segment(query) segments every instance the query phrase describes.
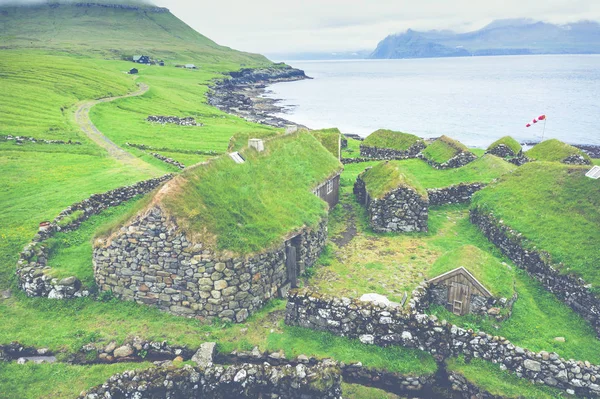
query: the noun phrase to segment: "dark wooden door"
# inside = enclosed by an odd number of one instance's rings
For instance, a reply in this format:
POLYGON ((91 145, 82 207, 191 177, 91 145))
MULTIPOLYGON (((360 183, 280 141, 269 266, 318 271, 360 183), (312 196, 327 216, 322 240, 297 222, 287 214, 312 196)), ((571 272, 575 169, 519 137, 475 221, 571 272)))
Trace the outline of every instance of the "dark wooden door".
POLYGON ((298 266, 297 262, 296 249, 293 245, 288 245, 286 248, 286 260, 287 276, 292 288, 297 288, 298 266))

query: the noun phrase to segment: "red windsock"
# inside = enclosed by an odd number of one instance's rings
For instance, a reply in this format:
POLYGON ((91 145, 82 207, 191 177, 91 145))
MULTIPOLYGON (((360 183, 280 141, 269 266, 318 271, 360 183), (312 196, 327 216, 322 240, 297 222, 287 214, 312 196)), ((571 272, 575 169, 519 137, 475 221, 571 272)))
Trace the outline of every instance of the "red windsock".
POLYGON ((526 127, 530 127, 532 125, 528 123, 527 125, 526 123, 526 127))
POLYGON ((534 124, 538 122, 536 119, 533 119, 533 122, 534 124))
POLYGON ((544 115, 540 115, 538 118, 539 121, 542 121, 546 119, 546 116, 544 115))

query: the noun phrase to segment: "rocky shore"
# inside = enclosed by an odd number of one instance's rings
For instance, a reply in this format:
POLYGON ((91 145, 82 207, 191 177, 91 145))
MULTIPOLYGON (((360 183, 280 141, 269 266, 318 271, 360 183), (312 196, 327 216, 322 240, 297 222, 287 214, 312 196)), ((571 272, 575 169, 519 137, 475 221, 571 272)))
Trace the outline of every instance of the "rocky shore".
POLYGON ((218 108, 223 111, 243 118, 249 121, 276 127, 283 127, 287 125, 296 125, 295 123, 272 115, 283 112, 283 107, 277 105, 279 100, 264 97, 266 90, 266 85, 281 82, 288 82, 309 79, 303 71, 283 64, 276 64, 272 67, 255 69, 246 68, 236 72, 229 73, 230 78, 219 81, 212 87, 208 94, 208 100, 209 104, 218 108))

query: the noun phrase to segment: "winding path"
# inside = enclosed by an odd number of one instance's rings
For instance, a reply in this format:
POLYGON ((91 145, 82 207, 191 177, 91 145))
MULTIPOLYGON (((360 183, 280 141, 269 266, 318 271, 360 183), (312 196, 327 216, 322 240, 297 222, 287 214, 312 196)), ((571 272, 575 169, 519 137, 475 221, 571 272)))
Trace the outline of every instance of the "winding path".
POLYGON ((102 133, 92 122, 89 116, 89 113, 92 107, 100 103, 110 102, 118 99, 142 95, 148 91, 149 86, 140 82, 138 90, 122 96, 111 97, 94 100, 88 100, 78 103, 75 113, 75 121, 86 135, 90 139, 99 146, 107 151, 110 156, 120 162, 134 167, 139 170, 146 171, 152 175, 157 175, 161 173, 158 169, 123 149, 116 144, 102 133))

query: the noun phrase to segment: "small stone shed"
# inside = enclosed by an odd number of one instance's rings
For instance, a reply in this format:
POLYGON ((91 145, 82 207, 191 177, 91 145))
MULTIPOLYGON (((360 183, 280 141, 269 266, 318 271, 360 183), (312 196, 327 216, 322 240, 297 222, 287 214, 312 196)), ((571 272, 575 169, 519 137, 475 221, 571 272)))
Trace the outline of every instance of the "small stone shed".
POLYGON ((444 306, 450 311, 457 315, 464 315, 470 313, 476 313, 480 308, 486 304, 489 298, 492 298, 492 293, 485 287, 464 267, 460 267, 442 274, 428 281, 431 290, 435 292, 434 298, 434 302, 444 306))
MULTIPOLYGON (((153 306, 177 315, 194 316, 211 319, 217 317, 225 321, 242 322, 271 298, 285 296, 289 288, 296 287, 299 276, 318 259, 327 237, 327 213, 320 212, 329 208, 323 202, 311 200, 314 187, 309 187, 307 175, 321 179, 317 187, 324 187, 325 193, 338 181, 342 165, 309 134, 297 134, 266 141, 264 156, 253 149, 246 149, 244 164, 236 164, 226 156, 190 168, 160 189, 145 208, 108 237, 97 238, 94 247, 93 259, 96 282, 101 291, 111 291, 119 298, 153 306), (248 188, 242 187, 236 177, 251 171, 259 171, 252 175, 255 180, 268 178, 272 175, 261 175, 259 170, 268 168, 271 161, 271 169, 278 176, 285 176, 284 181, 271 183, 277 187, 277 196, 296 209, 313 207, 315 216, 320 214, 318 223, 288 229, 280 239, 259 250, 243 254, 217 246, 203 224, 191 231, 180 227, 190 222, 173 216, 175 211, 167 200, 184 192, 193 192, 192 200, 202 203, 204 191, 194 187, 203 177, 205 182, 211 172, 228 176, 229 180, 218 184, 230 184, 226 190, 242 195, 248 188), (299 158, 300 151, 306 165, 320 165, 317 171, 284 165, 282 160, 299 158), (290 182, 306 187, 306 197, 285 198, 290 182), (279 155, 276 161, 272 161, 273 154, 279 155), (313 205, 297 204, 296 200, 313 205)), ((229 212, 242 213, 237 228, 244 228, 242 222, 250 216, 244 209, 227 202, 207 209, 206 201, 195 209, 192 201, 185 200, 186 207, 199 214, 211 209, 221 215, 229 212)), ((258 199, 274 195, 273 191, 264 191, 264 185, 256 184, 252 189, 257 191, 246 197, 258 199)), ((267 208, 264 213, 253 214, 265 223, 270 216, 267 208)), ((328 192, 331 198, 337 196, 332 192, 328 192)), ((227 230, 219 234, 231 235, 227 230)))

